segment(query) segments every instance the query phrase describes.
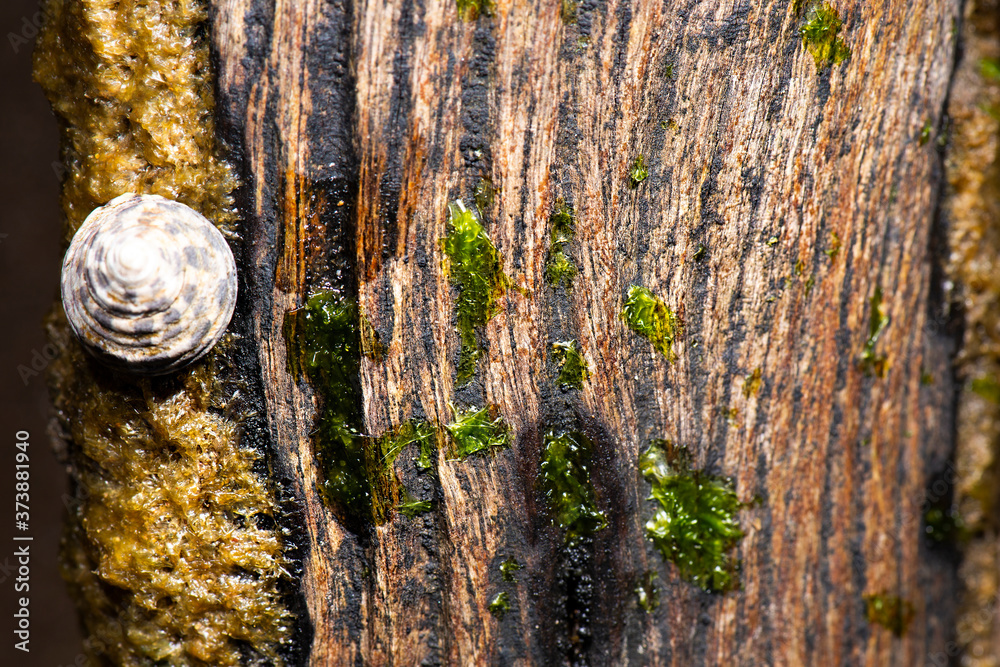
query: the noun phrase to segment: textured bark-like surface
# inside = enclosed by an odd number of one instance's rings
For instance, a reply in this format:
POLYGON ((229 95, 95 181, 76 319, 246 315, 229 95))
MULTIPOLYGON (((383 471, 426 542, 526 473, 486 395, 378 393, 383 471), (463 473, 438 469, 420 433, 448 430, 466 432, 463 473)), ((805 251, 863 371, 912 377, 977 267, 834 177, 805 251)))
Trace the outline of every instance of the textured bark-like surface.
POLYGON ((494 15, 463 23, 452 0, 409 3, 392 0, 216 0, 213 4, 221 125, 244 159, 242 208, 253 243, 247 265, 270 424, 284 478, 302 502, 307 549, 302 587, 313 628, 311 664, 918 664, 948 641, 954 603, 954 565, 921 538, 925 485, 947 465, 952 429, 949 341, 932 314, 930 238, 941 177, 939 153, 921 132, 940 125, 955 53, 958 0, 837 4, 850 59, 820 68, 799 34, 809 15, 786 2, 497 2, 494 15), (439 450, 432 482, 419 478, 407 455, 397 458, 396 472, 406 485, 432 485, 434 511, 356 533, 343 527, 323 499, 312 437, 317 401, 308 385, 289 373, 281 330, 285 314, 321 286, 353 293, 388 349, 384 361, 362 360, 365 430, 379 435, 415 416, 442 424, 453 417, 449 405, 494 405, 515 433, 512 446, 493 455, 452 461, 439 450), (709 594, 682 580, 645 538, 643 525, 653 512, 636 460, 653 437, 688 445, 698 466, 733 477, 742 500, 762 499, 742 512, 741 589, 709 594), (455 299, 439 241, 446 233, 449 201, 470 198, 483 175, 499 189, 483 220, 515 285, 480 336, 483 352, 473 383, 456 388, 455 299), (537 494, 542 432, 554 424, 572 424, 594 440, 593 486, 609 526, 569 549, 537 494), (673 365, 618 318, 631 283, 648 287, 683 318, 673 365), (572 290, 550 288, 544 278, 551 214, 559 197, 576 208, 578 228, 568 250, 580 268, 572 290), (557 389, 549 346, 576 338, 592 372, 579 393, 557 389), (879 593, 909 600, 916 614, 902 638, 866 620, 865 596, 879 593), (650 569, 659 575, 661 606, 649 615, 635 602, 635 584, 650 569), (879 289, 889 324, 868 351, 888 365, 861 363, 879 289), (509 554, 525 565, 515 585, 503 584, 496 565, 509 554), (498 620, 487 607, 500 590, 510 590, 511 612, 498 620), (633 188, 627 170, 642 154, 650 177, 633 188), (756 368, 762 371, 759 393, 741 391, 756 368))

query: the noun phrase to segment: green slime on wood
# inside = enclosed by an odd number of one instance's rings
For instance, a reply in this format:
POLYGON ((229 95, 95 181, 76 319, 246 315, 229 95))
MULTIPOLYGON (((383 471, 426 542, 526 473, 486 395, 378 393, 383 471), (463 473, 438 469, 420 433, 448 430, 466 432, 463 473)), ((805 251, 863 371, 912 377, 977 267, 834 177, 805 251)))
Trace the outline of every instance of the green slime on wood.
POLYGON ((484 231, 477 212, 469 209, 459 200, 449 206, 450 218, 447 235, 442 241, 442 248, 448 259, 448 269, 451 281, 460 290, 456 306, 456 321, 462 344, 456 379, 457 385, 462 385, 473 379, 480 352, 475 330, 486 325, 500 310, 500 301, 510 284, 510 279, 503 273, 501 256, 484 231))
POLYGON ((507 582, 514 582, 516 579, 516 572, 524 568, 513 556, 510 556, 502 562, 499 568, 501 573, 502 579, 507 582))
POLYGON ((560 367, 557 382, 562 389, 582 389, 583 382, 590 377, 588 365, 585 359, 579 351, 575 340, 552 343, 552 352, 554 360, 560 367))
POLYGON ((554 288, 564 285, 569 290, 578 270, 572 259, 566 252, 566 247, 572 240, 575 235, 575 216, 572 208, 565 204, 562 200, 558 200, 554 211, 549 220, 551 227, 551 245, 546 262, 545 277, 550 286, 554 288))
POLYGON ((677 359, 672 347, 675 340, 682 330, 679 318, 662 300, 653 295, 651 291, 644 287, 633 285, 628 289, 627 298, 620 317, 631 329, 648 339, 661 354, 671 363, 677 359))
POLYGON ((510 601, 509 594, 505 591, 501 591, 493 598, 488 607, 490 612, 499 619, 502 619, 510 609, 510 601))
POLYGON ((464 459, 473 454, 507 446, 510 440, 510 431, 508 425, 498 416, 492 416, 490 408, 478 408, 472 407, 461 411, 452 404, 451 408, 455 415, 454 421, 444 426, 452 439, 454 455, 458 458, 464 459))
POLYGON ((882 293, 880 288, 876 287, 873 296, 869 299, 870 309, 869 334, 864 346, 859 364, 861 369, 866 375, 884 378, 888 369, 888 359, 886 355, 876 354, 875 347, 881 335, 889 323, 889 317, 885 314, 882 304, 882 293))
POLYGON ((691 468, 689 454, 685 448, 675 446, 668 441, 654 440, 639 459, 639 470, 652 487, 651 499, 659 503, 659 509, 645 525, 646 534, 664 558, 676 564, 682 578, 710 592, 724 592, 738 587, 738 562, 730 553, 743 536, 736 514, 743 506, 736 495, 732 480, 691 468))
POLYGON ((803 42, 814 59, 817 69, 821 70, 832 65, 839 64, 850 57, 850 49, 842 39, 838 36, 842 27, 842 22, 836 10, 827 2, 811 6, 807 14, 806 22, 800 30, 803 42))
POLYGON ((414 431, 374 438, 363 433, 362 395, 360 385, 360 360, 363 353, 362 322, 356 302, 334 291, 322 291, 311 295, 303 307, 286 314, 283 331, 287 344, 289 370, 293 377, 306 376, 321 396, 321 406, 314 437, 315 450, 323 475, 322 490, 337 514, 352 530, 358 531, 370 523, 381 524, 389 520, 398 495, 398 484, 392 471, 393 462, 403 448, 417 439, 417 426, 411 426, 414 431))
POLYGON ((592 444, 586 436, 579 432, 569 431, 558 432, 551 430, 544 435, 541 465, 540 486, 548 507, 552 522, 565 531, 565 540, 569 543, 582 536, 588 536, 606 527, 607 523, 604 513, 597 509, 594 491, 591 483, 590 472, 592 461, 592 444))

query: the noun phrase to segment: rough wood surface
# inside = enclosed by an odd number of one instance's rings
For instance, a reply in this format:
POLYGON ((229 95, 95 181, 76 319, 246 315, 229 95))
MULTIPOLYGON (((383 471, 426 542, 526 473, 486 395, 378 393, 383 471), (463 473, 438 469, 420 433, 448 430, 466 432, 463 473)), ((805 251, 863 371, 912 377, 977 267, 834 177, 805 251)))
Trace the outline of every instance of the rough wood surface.
MULTIPOLYGON (((931 233, 942 172, 935 142, 920 142, 922 127, 939 127, 956 49, 957 0, 837 2, 851 59, 821 70, 798 36, 805 16, 789 2, 581 2, 569 24, 561 16, 574 3, 499 0, 493 17, 461 22, 454 1, 213 0, 213 37, 219 68, 220 123, 242 164, 245 259, 279 475, 302 503, 306 545, 302 590, 313 628, 310 664, 874 664, 920 665, 950 639, 954 565, 923 542, 921 516, 927 482, 946 465, 952 434, 949 344, 933 312, 931 233), (513 446, 493 456, 451 462, 439 452, 434 512, 412 521, 400 516, 363 537, 342 528, 317 493, 317 467, 310 438, 316 407, 310 388, 288 374, 281 321, 313 288, 352 282, 364 312, 389 348, 384 362, 362 361, 366 431, 380 434, 416 415, 447 422, 450 401, 496 405, 516 435, 513 446), (723 595, 705 593, 682 580, 644 538, 649 488, 637 473, 637 456, 651 438, 668 438, 691 447, 698 465, 735 478, 740 498, 763 500, 741 514, 742 589, 723 595), (484 331, 484 357, 471 387, 455 389, 454 291, 441 265, 448 201, 469 198, 480 175, 489 176, 500 192, 484 223, 516 285, 484 331), (550 420, 569 411, 596 443, 593 485, 609 520, 572 574, 536 491, 541 434, 550 420), (676 364, 670 364, 617 318, 630 283, 648 286, 684 317, 676 364), (560 196, 578 211, 577 235, 571 249, 581 269, 572 292, 555 292, 543 280, 551 213, 560 196), (594 374, 578 395, 562 395, 554 386, 549 346, 567 337, 577 339, 594 374), (912 601, 916 617, 901 639, 866 620, 863 596, 881 591, 912 601), (876 287, 891 321, 877 345, 890 364, 884 378, 868 377, 859 367, 876 287), (509 614, 499 622, 486 608, 499 583, 498 560, 513 553, 524 565, 509 614), (659 572, 661 606, 649 615, 635 603, 634 584, 647 569, 659 572), (632 189, 625 174, 640 153, 649 165, 649 179, 632 189), (746 399, 740 388, 756 367, 762 370, 762 390, 746 399), (922 387, 923 370, 938 380, 922 387)), ((405 481, 416 476, 406 456, 396 470, 405 481)))

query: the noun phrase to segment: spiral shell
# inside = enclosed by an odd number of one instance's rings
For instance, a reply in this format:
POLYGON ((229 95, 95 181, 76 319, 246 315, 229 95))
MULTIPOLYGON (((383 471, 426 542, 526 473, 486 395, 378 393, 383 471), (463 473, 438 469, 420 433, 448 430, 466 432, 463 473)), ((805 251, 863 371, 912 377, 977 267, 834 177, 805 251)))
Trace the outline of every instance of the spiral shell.
POLYGON ((61 284, 62 301, 70 325, 89 352, 113 367, 142 374, 157 375, 171 372, 205 355, 222 337, 234 311, 237 289, 235 260, 222 234, 203 216, 183 204, 154 195, 124 194, 91 213, 75 235, 63 261, 61 284))

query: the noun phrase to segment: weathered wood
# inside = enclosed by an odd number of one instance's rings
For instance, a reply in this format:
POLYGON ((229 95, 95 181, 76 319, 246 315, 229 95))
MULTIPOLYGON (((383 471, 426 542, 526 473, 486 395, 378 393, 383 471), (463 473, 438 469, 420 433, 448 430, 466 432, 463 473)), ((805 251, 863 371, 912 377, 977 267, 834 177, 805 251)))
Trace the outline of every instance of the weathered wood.
MULTIPOLYGON (((958 0, 838 4, 850 60, 819 68, 798 34, 805 15, 787 2, 498 2, 493 16, 461 22, 454 1, 215 0, 212 4, 221 125, 242 163, 245 265, 279 475, 303 505, 307 543, 301 589, 313 624, 310 664, 918 664, 949 639, 954 586, 952 565, 922 541, 921 508, 926 482, 946 465, 951 437, 949 344, 932 315, 930 238, 942 170, 934 144, 919 141, 923 126, 939 127, 954 59, 958 0), (318 402, 308 384, 289 374, 281 323, 312 289, 335 284, 357 292, 362 309, 389 348, 385 361, 362 360, 365 428, 376 435, 417 416, 447 423, 452 402, 495 405, 515 433, 513 446, 492 456, 455 461, 438 452, 433 513, 355 533, 345 528, 322 501, 311 435, 318 402), (690 446, 698 465, 735 478, 740 499, 762 501, 741 513, 741 590, 710 595, 683 581, 645 539, 649 486, 637 472, 638 455, 654 437, 690 446), (484 353, 472 385, 453 386, 460 341, 454 331, 454 292, 438 241, 446 234, 448 202, 466 199, 484 174, 500 191, 484 222, 516 285, 483 333, 484 353), (542 433, 553 420, 574 417, 596 444, 593 483, 610 524, 588 543, 575 570, 536 493, 542 433), (629 284, 648 286, 684 318, 673 365, 618 320, 629 284), (571 292, 554 291, 544 280, 550 216, 560 197, 579 215, 572 246, 581 271, 571 292), (594 373, 578 395, 557 390, 548 358, 552 341, 576 338, 594 373), (916 617, 902 638, 866 621, 864 595, 882 592, 912 601, 916 617), (868 377, 859 366, 877 288, 890 321, 877 346, 889 361, 885 377, 868 377), (524 563, 510 614, 499 621, 486 609, 500 582, 497 563, 509 554, 524 563), (647 569, 659 572, 662 605, 649 615, 635 603, 634 586, 647 569), (642 153, 650 177, 634 189, 626 178, 630 163, 642 153), (743 381, 760 367, 763 381, 759 394, 744 396, 743 381), (922 370, 938 379, 921 387, 922 370)), ((395 463, 403 482, 417 483, 408 456, 395 463)))

